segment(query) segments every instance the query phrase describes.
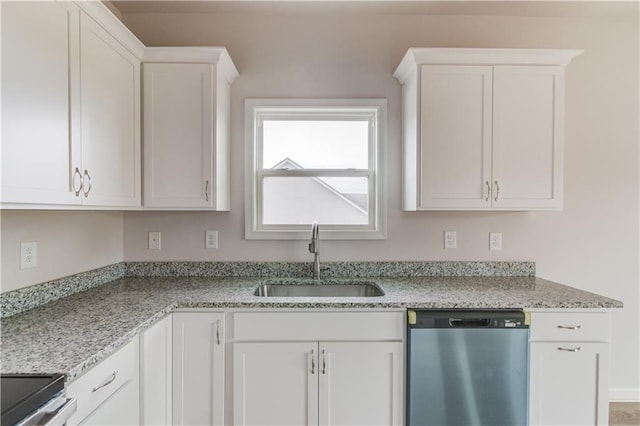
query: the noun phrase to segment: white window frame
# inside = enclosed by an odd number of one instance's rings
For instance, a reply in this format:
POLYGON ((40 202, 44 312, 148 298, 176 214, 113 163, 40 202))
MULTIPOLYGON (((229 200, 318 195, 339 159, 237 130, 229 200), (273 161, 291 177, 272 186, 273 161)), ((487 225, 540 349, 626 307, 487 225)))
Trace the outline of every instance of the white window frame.
POLYGON ((320 176, 369 177, 369 223, 365 225, 338 225, 320 224, 320 238, 333 240, 386 239, 386 181, 385 158, 387 106, 387 99, 245 99, 245 239, 304 240, 311 238, 310 225, 267 225, 260 223, 262 202, 261 181, 264 176, 316 177, 320 176), (347 119, 351 117, 367 117, 371 124, 369 132, 369 169, 306 169, 302 170, 264 169, 262 162, 261 122, 266 118, 286 118, 287 116, 299 118, 303 114, 313 118, 347 119))

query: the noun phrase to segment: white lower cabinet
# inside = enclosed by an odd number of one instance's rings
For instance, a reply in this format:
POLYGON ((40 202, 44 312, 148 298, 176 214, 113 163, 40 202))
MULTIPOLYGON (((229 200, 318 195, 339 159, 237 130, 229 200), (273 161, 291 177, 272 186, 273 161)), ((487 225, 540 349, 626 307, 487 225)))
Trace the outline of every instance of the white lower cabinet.
POLYGON ((172 315, 168 315, 140 334, 141 384, 141 405, 140 409, 141 425, 169 425, 172 421, 172 350, 173 346, 172 337, 172 315))
POLYGON ((222 425, 224 421, 224 374, 225 368, 224 345, 224 329, 225 313, 195 312, 191 313, 179 312, 173 314, 173 412, 172 416, 174 425, 222 425))
POLYGON ((319 353, 319 425, 397 425, 402 424, 404 386, 403 371, 403 342, 321 342, 319 353))
POLYGON ((233 351, 234 425, 318 425, 318 346, 317 342, 264 342, 262 343, 235 343, 233 351))
POLYGON ((68 397, 77 399, 77 412, 68 420, 67 425, 128 425, 139 424, 140 420, 139 386, 139 353, 138 338, 133 340, 69 385, 66 392, 68 397))
POLYGON ((608 313, 579 313, 541 312, 532 314, 531 323, 530 364, 530 422, 531 426, 544 425, 608 425, 608 374, 609 368, 608 313))
POLYGON ((233 425, 322 425, 337 424, 360 425, 398 425, 403 423, 403 397, 404 393, 403 364, 404 353, 403 346, 404 316, 402 312, 382 312, 320 313, 281 312, 277 313, 234 313, 233 337, 253 336, 257 328, 261 329, 261 342, 245 342, 237 341, 233 343, 233 425), (388 323, 380 331, 379 340, 389 338, 393 341, 366 341, 375 338, 376 328, 366 326, 369 318, 371 324, 388 323), (335 315, 347 321, 343 327, 335 328, 335 315), (265 329, 264 324, 279 324, 278 328, 265 329))

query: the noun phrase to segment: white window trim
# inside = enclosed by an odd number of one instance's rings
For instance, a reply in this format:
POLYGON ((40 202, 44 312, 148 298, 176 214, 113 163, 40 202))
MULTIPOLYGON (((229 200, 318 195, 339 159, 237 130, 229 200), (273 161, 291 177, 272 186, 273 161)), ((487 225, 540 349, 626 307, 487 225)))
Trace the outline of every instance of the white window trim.
MULTIPOLYGON (((270 110, 283 113, 288 107, 298 115, 300 108, 332 108, 343 109, 361 116, 365 113, 374 114, 376 132, 373 136, 376 150, 369 150, 371 168, 367 170, 346 170, 338 173, 344 176, 369 176, 370 193, 373 199, 369 207, 372 220, 368 226, 348 225, 320 225, 320 238, 332 240, 355 240, 386 239, 386 182, 385 151, 387 132, 387 99, 362 98, 364 99, 245 99, 245 238, 260 240, 305 240, 310 238, 310 225, 258 225, 259 209, 262 203, 258 198, 258 186, 261 178, 266 175, 275 176, 280 174, 306 176, 318 176, 326 172, 315 170, 299 170, 293 171, 271 170, 258 172, 259 147, 257 141, 257 125, 260 115, 267 115, 270 110)), ((335 176, 337 171, 332 171, 330 176, 335 176)))

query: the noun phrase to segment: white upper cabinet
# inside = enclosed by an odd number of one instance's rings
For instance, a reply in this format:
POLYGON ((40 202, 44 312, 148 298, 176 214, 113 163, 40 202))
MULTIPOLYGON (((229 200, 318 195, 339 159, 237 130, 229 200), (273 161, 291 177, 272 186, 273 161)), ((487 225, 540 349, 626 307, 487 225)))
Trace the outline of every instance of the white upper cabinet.
POLYGON ((53 208, 72 205, 115 207, 135 207, 141 204, 140 127, 140 64, 144 46, 99 2, 2 2, 2 208, 53 208))
MULTIPOLYGON (((2 203, 80 204, 81 200, 73 191, 73 173, 72 164, 79 160, 79 140, 68 124, 76 113, 77 105, 72 102, 72 97, 78 93, 77 78, 79 71, 78 32, 79 8, 71 2, 0 2, 2 18, 2 120, 2 203)), ((81 176, 75 175, 75 188, 79 188, 81 176)))
POLYGON ((81 17, 80 59, 81 69, 80 73, 82 158, 84 204, 100 206, 139 206, 141 200, 140 117, 140 61, 115 38, 89 16, 82 12, 81 17))
POLYGON ((229 210, 230 198, 229 166, 230 86, 238 73, 226 50, 222 48, 178 48, 146 48, 143 68, 144 140, 144 207, 154 209, 201 210, 229 210))
POLYGON ((567 50, 480 49, 426 49, 409 49, 394 75, 403 86, 403 209, 408 210, 557 210, 562 208, 564 92, 564 66, 581 51, 567 50))

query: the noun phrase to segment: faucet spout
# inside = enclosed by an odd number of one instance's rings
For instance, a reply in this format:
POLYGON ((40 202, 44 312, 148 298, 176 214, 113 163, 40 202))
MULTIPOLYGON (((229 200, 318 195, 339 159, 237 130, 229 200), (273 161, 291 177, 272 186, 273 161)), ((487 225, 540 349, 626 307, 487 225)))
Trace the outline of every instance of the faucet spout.
POLYGON ((311 241, 308 247, 310 253, 314 253, 313 270, 313 279, 318 280, 320 279, 320 272, 319 249, 319 227, 317 222, 313 222, 312 227, 312 232, 311 241))

